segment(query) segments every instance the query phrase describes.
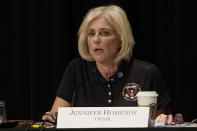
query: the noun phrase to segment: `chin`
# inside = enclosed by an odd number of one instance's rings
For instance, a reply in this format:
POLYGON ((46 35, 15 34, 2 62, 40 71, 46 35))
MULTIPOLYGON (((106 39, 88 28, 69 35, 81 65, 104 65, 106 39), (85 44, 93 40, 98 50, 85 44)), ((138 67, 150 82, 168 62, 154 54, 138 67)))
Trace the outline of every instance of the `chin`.
POLYGON ((103 63, 105 61, 100 59, 95 59, 96 62, 103 63))
POLYGON ((100 58, 96 57, 94 57, 94 60, 97 62, 101 63, 105 61, 107 59, 102 58, 98 57, 100 58))

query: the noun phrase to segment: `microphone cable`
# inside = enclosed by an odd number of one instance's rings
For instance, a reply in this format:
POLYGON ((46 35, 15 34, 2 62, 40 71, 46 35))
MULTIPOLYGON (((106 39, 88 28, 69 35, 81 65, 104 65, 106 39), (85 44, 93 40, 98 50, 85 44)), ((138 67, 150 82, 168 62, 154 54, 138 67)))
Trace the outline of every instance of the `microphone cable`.
POLYGON ((42 123, 40 130, 41 131, 46 127, 44 126, 46 122, 46 120, 43 120, 42 123))
POLYGON ((32 126, 33 125, 37 122, 33 121, 25 130, 26 131, 30 131, 30 129, 32 126))

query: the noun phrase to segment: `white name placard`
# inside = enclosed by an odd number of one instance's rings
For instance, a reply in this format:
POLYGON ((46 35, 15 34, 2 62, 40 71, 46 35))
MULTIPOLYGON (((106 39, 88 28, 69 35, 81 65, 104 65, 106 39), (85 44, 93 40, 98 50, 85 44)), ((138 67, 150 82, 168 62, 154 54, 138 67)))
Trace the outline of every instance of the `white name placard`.
POLYGON ((59 107, 58 110, 57 124, 57 128, 118 128, 137 127, 148 127, 149 117, 149 107, 59 107))

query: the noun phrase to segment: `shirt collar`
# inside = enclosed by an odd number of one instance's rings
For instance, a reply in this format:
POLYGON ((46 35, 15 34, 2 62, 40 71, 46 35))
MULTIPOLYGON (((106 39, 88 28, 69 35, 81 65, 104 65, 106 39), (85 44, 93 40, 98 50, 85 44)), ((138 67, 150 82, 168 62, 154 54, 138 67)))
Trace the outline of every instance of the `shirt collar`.
MULTIPOLYGON (((110 77, 110 81, 108 82, 115 83, 120 81, 127 76, 128 72, 127 70, 129 69, 129 62, 123 61, 121 61, 120 66, 119 64, 118 70, 114 75, 110 77)), ((98 70, 96 66, 96 65, 95 61, 91 61, 93 62, 88 62, 88 71, 91 81, 104 83, 108 83, 101 74, 98 70)))

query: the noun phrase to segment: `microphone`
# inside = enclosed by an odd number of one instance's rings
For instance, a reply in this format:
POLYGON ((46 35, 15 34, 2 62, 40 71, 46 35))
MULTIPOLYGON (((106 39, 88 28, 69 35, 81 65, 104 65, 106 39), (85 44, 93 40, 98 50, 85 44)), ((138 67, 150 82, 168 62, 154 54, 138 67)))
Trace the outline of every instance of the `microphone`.
POLYGON ((73 94, 71 103, 71 107, 74 107, 75 101, 76 96, 77 88, 76 88, 73 94))
POLYGON ((72 96, 71 107, 74 107, 76 103, 75 101, 77 94, 78 90, 83 86, 79 86, 78 88, 77 86, 72 96))

